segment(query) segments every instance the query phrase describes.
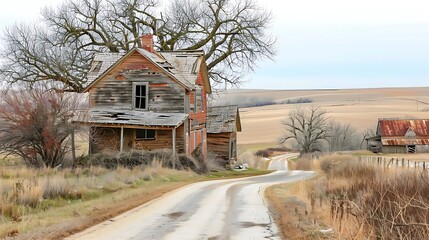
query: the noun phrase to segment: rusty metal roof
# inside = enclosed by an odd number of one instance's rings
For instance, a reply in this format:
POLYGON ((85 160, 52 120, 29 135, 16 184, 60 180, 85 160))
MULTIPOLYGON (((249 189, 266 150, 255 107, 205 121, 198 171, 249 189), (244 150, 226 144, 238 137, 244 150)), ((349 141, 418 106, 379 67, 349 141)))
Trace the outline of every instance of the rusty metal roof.
POLYGON ((225 106, 209 107, 207 114, 207 133, 215 133, 234 132, 238 131, 241 132, 241 122, 240 120, 238 106, 234 105, 230 106, 225 106))
POLYGON ((135 110, 106 107, 96 107, 98 108, 93 108, 87 111, 80 111, 77 115, 73 117, 72 122, 85 124, 89 125, 94 124, 119 125, 133 125, 137 126, 160 127, 177 127, 181 125, 185 121, 189 114, 179 113, 159 113, 135 110))
POLYGON ((429 119, 405 119, 401 120, 379 120, 377 128, 377 135, 384 137, 396 137, 400 136, 404 138, 408 131, 409 132, 414 132, 417 138, 424 136, 429 138, 429 119))
POLYGON ((402 146, 409 145, 429 145, 429 139, 382 139, 381 141, 383 146, 384 145, 404 145, 402 146))

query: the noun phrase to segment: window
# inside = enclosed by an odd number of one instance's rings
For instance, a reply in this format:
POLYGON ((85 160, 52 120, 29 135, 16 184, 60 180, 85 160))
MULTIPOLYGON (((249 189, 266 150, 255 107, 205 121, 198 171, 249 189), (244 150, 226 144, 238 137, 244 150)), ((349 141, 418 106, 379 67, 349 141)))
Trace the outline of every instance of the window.
POLYGON ((194 93, 194 112, 199 112, 203 110, 202 97, 202 89, 200 88, 196 88, 196 89, 194 93))
POLYGON ((156 130, 146 129, 136 129, 135 132, 135 139, 138 140, 155 140, 156 134, 156 130))
POLYGON ((89 73, 98 73, 101 69, 102 65, 102 61, 93 61, 91 67, 89 71, 89 73))
POLYGON ((136 109, 147 109, 148 101, 148 84, 146 83, 134 83, 133 86, 133 107, 136 109))

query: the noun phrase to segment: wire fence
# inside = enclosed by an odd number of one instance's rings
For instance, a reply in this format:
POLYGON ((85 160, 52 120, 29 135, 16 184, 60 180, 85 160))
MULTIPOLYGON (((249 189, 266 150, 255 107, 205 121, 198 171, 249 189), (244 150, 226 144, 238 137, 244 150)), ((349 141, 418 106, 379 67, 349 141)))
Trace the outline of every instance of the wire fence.
POLYGON ((371 164, 375 164, 381 167, 381 166, 385 168, 401 168, 405 169, 406 168, 420 170, 426 170, 429 166, 429 162, 423 161, 417 161, 404 158, 385 157, 377 156, 360 156, 358 158, 360 162, 365 162, 371 164))

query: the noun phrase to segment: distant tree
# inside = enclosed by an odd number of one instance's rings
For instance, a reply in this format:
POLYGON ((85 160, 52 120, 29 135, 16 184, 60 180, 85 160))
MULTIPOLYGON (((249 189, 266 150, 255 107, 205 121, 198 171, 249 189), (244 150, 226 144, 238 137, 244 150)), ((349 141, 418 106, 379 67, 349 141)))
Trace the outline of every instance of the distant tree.
POLYGON ((328 132, 326 140, 328 141, 329 145, 329 151, 333 152, 335 151, 354 150, 359 148, 359 137, 355 129, 348 123, 343 123, 332 120, 328 122, 328 132))
POLYGON ((39 167, 53 167, 57 166, 63 162, 65 154, 71 150, 70 136, 76 128, 70 123, 70 119, 80 105, 80 100, 76 94, 58 92, 50 90, 51 87, 37 85, 31 90, 3 90, 0 105, 0 152, 7 155, 17 155, 21 157, 28 166, 39 167))
POLYGON ((140 36, 144 33, 153 33, 158 39, 155 47, 159 50, 205 50, 205 56, 212 85, 232 85, 239 86, 244 75, 249 71, 253 70, 259 60, 273 58, 275 40, 269 33, 272 14, 259 7, 255 0, 171 0, 162 10, 160 2, 153 0, 68 0, 56 8, 47 8, 42 12, 43 22, 36 25, 14 25, 8 28, 3 35, 4 43, 0 56, 4 59, 0 71, 0 77, 9 83, 20 82, 34 82, 51 80, 62 84, 64 88, 74 91, 81 91, 87 83, 85 77, 95 52, 123 52, 141 46, 140 36))
POLYGON ((286 131, 285 135, 280 141, 281 145, 282 144, 289 140, 293 140, 298 146, 301 153, 309 153, 322 150, 322 142, 326 140, 328 132, 328 123, 329 117, 327 116, 327 112, 323 110, 318 107, 311 107, 309 108, 297 108, 290 112, 288 116, 282 123, 286 131))
POLYGON ((366 140, 366 139, 371 138, 377 136, 376 131, 377 130, 371 129, 367 129, 361 132, 361 137, 360 148, 363 149, 364 149, 364 144, 366 140))

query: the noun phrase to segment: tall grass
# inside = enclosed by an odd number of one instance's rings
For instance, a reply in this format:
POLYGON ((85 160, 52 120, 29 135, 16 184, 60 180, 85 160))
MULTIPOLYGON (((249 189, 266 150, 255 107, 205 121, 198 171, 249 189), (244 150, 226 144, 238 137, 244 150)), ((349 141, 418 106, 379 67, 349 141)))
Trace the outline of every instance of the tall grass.
POLYGON ((114 192, 124 188, 140 186, 147 181, 151 181, 157 178, 170 181, 166 176, 171 176, 186 173, 191 175, 205 173, 213 169, 222 170, 212 163, 212 159, 198 160, 190 156, 172 154, 168 149, 149 152, 141 151, 133 151, 126 153, 103 153, 90 156, 85 159, 75 168, 64 168, 60 169, 44 168, 39 169, 23 167, 0 167, 0 219, 7 219, 7 221, 16 221, 23 215, 39 210, 66 204, 72 201, 91 199, 109 192, 114 192))
POLYGON ((429 176, 427 171, 404 171, 397 174, 360 161, 349 156, 334 155, 320 159, 320 168, 326 173, 326 177, 321 177, 316 181, 309 183, 306 187, 308 201, 314 210, 317 203, 319 208, 326 209, 321 212, 328 213, 332 223, 341 238, 359 239, 363 238, 376 239, 426 239, 429 234, 429 176))

